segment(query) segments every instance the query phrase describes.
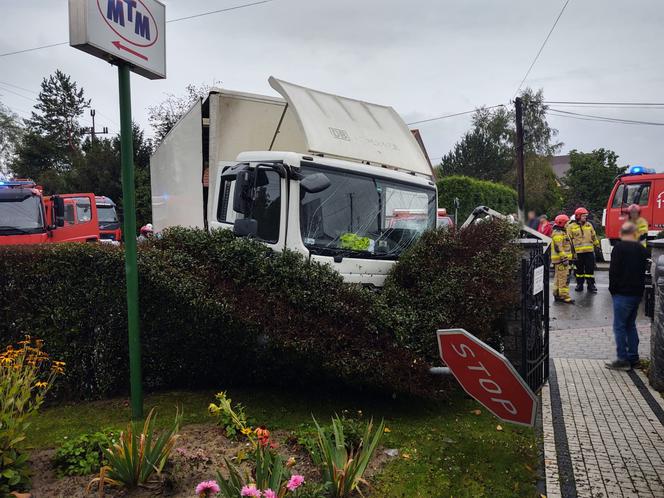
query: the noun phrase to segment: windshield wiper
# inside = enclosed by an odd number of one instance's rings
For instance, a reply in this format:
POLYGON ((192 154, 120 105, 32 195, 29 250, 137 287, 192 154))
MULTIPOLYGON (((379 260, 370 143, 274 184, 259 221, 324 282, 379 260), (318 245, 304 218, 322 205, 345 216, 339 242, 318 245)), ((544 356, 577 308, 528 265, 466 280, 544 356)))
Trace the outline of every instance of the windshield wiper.
POLYGON ((15 231, 24 234, 29 234, 34 233, 27 230, 21 228, 10 226, 0 226, 0 231, 15 231))

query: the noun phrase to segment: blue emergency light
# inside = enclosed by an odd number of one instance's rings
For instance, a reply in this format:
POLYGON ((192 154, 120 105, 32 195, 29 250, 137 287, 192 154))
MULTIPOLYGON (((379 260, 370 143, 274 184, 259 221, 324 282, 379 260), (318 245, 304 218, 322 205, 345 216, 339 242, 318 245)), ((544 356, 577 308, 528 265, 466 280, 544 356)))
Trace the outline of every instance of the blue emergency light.
POLYGON ((643 166, 637 165, 636 165, 629 167, 628 174, 632 175, 645 174, 651 174, 655 173, 655 170, 651 168, 647 168, 643 166))

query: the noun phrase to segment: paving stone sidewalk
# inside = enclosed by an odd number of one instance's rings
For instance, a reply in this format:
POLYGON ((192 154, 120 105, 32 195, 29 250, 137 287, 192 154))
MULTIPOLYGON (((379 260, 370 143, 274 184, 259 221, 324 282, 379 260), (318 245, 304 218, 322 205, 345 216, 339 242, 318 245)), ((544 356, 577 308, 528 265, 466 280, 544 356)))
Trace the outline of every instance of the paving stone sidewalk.
MULTIPOLYGON (((543 435, 547 496, 568 498, 583 497, 609 498, 616 497, 649 497, 664 498, 664 401, 660 395, 649 388, 646 379, 641 372, 618 372, 605 369, 604 364, 606 358, 612 358, 615 353, 610 327, 551 331, 551 372, 549 383, 542 392, 543 435)), ((641 339, 640 350, 642 357, 647 357, 649 330, 644 328, 640 333, 641 339)))

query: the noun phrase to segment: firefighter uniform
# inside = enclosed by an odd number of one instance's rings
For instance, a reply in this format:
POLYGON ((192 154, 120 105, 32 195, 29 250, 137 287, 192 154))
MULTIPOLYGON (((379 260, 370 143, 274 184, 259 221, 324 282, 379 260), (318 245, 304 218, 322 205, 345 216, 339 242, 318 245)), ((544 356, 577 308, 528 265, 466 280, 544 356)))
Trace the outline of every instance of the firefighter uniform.
POLYGON ((637 232, 636 234, 638 239, 645 248, 647 241, 648 230, 649 228, 648 222, 645 218, 639 217, 634 222, 637 227, 637 232))
POLYGON ((599 247, 599 242, 592 224, 588 222, 581 224, 576 220, 569 223, 567 232, 571 241, 573 250, 576 256, 576 273, 577 290, 582 290, 584 282, 588 282, 588 290, 595 289, 595 278, 594 274, 595 268, 595 249, 599 247))
POLYGON ((554 278, 553 295, 556 300, 563 301, 569 303, 573 302, 570 293, 569 284, 570 262, 572 258, 572 252, 571 241, 564 227, 554 226, 552 234, 552 251, 551 259, 555 269, 554 278))

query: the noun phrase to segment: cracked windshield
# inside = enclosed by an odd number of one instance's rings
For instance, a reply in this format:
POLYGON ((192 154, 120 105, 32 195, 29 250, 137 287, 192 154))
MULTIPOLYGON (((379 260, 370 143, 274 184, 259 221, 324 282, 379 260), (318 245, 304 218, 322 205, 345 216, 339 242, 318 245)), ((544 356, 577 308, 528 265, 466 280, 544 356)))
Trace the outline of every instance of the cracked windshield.
POLYGON ((304 193, 301 202, 301 232, 304 244, 314 254, 386 259, 395 259, 407 248, 416 241, 425 230, 435 226, 436 201, 434 189, 355 174, 349 172, 306 165, 301 170, 304 176, 323 172, 330 181, 330 186, 319 193, 304 193))

